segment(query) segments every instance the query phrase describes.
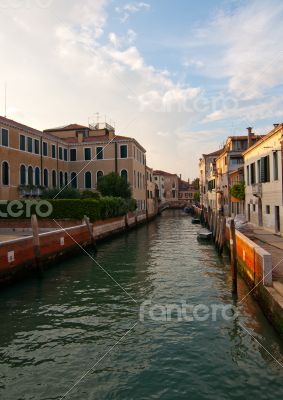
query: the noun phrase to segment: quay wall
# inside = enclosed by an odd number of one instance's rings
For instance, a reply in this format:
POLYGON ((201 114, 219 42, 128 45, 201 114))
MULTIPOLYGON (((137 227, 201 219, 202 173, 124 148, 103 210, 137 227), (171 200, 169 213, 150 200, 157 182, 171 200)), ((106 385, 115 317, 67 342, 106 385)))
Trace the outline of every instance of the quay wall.
MULTIPOLYGON (((237 230, 235 231, 236 241, 236 248, 238 272, 247 284, 250 289, 253 289, 251 293, 258 302, 265 315, 269 320, 279 334, 283 337, 283 302, 282 298, 274 288, 272 278, 272 258, 271 254, 237 230)), ((207 225, 210 230, 213 231, 213 225, 211 228, 210 223, 214 223, 218 220, 214 215, 210 216, 195 207, 194 210, 195 214, 201 218, 203 223, 207 225)), ((225 242, 226 246, 230 251, 230 237, 231 235, 229 222, 227 222, 225 232, 225 242)))
MULTIPOLYGON (((55 263, 76 253, 82 252, 82 247, 95 246, 95 242, 136 227, 146 222, 154 217, 154 215, 147 217, 145 213, 137 213, 137 215, 130 214, 126 216, 114 218, 102 221, 98 221, 88 226, 85 222, 77 221, 75 225, 68 227, 69 221, 65 224, 61 221, 55 222, 55 227, 50 221, 50 227, 48 232, 42 232, 38 234, 38 241, 36 241, 32 233, 28 236, 0 242, 0 286, 4 286, 29 275, 33 275, 37 273, 42 273, 43 269, 55 263)), ((45 221, 45 228, 49 224, 45 221)), ((28 224, 24 228, 29 230, 28 224)), ((39 224, 42 227, 41 220, 39 224)))

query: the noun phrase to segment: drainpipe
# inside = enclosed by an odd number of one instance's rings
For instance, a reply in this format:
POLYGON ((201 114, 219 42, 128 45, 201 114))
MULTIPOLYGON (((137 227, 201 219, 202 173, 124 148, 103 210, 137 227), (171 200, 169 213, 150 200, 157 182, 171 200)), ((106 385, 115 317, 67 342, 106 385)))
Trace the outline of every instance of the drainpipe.
POLYGON ((40 142, 40 157, 41 173, 41 177, 40 186, 43 186, 43 148, 42 150, 43 142, 42 137, 41 135, 40 142))
POLYGON ((118 175, 118 145, 116 141, 115 144, 115 171, 118 175))

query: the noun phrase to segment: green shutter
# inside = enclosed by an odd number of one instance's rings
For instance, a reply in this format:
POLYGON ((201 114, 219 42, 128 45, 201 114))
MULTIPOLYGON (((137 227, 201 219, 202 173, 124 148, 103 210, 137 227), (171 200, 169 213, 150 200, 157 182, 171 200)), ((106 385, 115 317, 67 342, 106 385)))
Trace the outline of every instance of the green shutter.
POLYGON ((265 157, 261 157, 260 164, 260 182, 264 182, 266 181, 265 170, 265 157))

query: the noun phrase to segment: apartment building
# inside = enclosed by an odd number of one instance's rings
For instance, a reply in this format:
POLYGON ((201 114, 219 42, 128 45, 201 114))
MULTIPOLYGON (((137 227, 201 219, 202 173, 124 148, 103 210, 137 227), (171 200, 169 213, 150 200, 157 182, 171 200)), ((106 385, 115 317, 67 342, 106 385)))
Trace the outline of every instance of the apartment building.
POLYGON ((180 178, 182 177, 178 178, 178 196, 179 206, 182 207, 188 206, 192 205, 194 201, 195 195, 198 192, 193 185, 191 185, 189 181, 185 181, 180 178))
POLYGON ((149 217, 153 216, 157 213, 158 205, 158 200, 156 195, 157 193, 157 186, 154 182, 153 175, 153 169, 147 166, 146 168, 146 172, 147 192, 147 213, 149 217))
POLYGON ((243 152, 260 140, 262 136, 255 135, 252 131, 252 127, 248 128, 248 135, 236 136, 229 136, 226 141, 223 150, 216 159, 216 195, 217 209, 222 212, 226 216, 231 216, 231 198, 230 191, 231 187, 230 176, 231 172, 237 170, 244 165, 243 152))
MULTIPOLYGON (((232 217, 236 217, 238 215, 244 216, 245 214, 245 200, 238 197, 233 197, 233 195, 231 192, 231 215, 232 217)), ((230 187, 232 188, 236 186, 243 185, 244 185, 244 166, 242 166, 237 169, 231 172, 230 173, 230 187)))
POLYGON ((272 232, 280 234, 283 228, 282 183, 282 145, 283 123, 275 124, 272 130, 258 142, 249 148, 243 153, 244 161, 245 191, 245 198, 246 216, 247 220, 258 226, 262 226, 272 232))
POLYGON ((0 199, 9 200, 31 195, 36 196, 40 194, 40 190, 44 187, 62 188, 68 184, 80 190, 95 190, 100 177, 114 171, 127 179, 131 185, 134 197, 137 201, 139 210, 146 210, 146 150, 133 138, 117 135, 113 127, 107 124, 97 124, 93 126, 87 126, 72 124, 57 128, 48 129, 43 132, 0 116, 0 199))
POLYGON ((178 204, 178 175, 159 170, 154 170, 156 171, 153 171, 154 182, 156 183, 158 192, 158 197, 161 202, 170 202, 173 207, 174 203, 178 204))
POLYGON ((216 163, 216 158, 220 155, 223 149, 218 150, 208 154, 203 154, 199 161, 199 168, 200 190, 200 203, 205 209, 212 208, 216 208, 216 193, 215 196, 215 205, 214 202, 214 198, 211 198, 211 187, 215 188, 215 178, 214 174, 216 166, 215 161, 216 163), (213 183, 214 180, 214 185, 213 183))

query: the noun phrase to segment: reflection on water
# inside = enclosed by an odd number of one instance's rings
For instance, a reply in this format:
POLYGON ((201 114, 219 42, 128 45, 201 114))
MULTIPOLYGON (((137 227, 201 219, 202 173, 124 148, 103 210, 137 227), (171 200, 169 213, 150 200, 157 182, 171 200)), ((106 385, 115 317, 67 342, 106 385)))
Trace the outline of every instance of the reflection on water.
POLYGON ((218 318, 215 322, 210 318, 204 321, 178 321, 175 317, 170 321, 155 321, 148 318, 138 324, 94 369, 66 398, 75 399, 218 399, 243 398, 272 399, 282 397, 283 393, 282 382, 283 370, 262 347, 263 346, 283 364, 283 349, 281 341, 263 316, 257 304, 249 297, 240 302, 247 292, 245 284, 239 280, 239 301, 232 298, 229 268, 217 254, 212 246, 198 243, 196 237, 199 227, 191 224, 190 217, 179 211, 167 211, 162 217, 151 223, 127 234, 101 244, 95 258, 120 285, 115 284, 91 259, 83 255, 60 264, 46 272, 43 279, 26 281, 2 292, 0 296, 0 321, 1 325, 0 342, 0 398, 5 400, 60 399, 76 380, 101 357, 135 324, 139 316, 139 305, 147 299, 158 305, 179 304, 183 301, 193 305, 204 304, 209 307, 214 304, 228 305, 235 304, 239 315, 231 321, 218 318), (252 333, 261 344, 252 339, 245 329, 252 333), (119 285, 130 295, 126 294, 119 285))

